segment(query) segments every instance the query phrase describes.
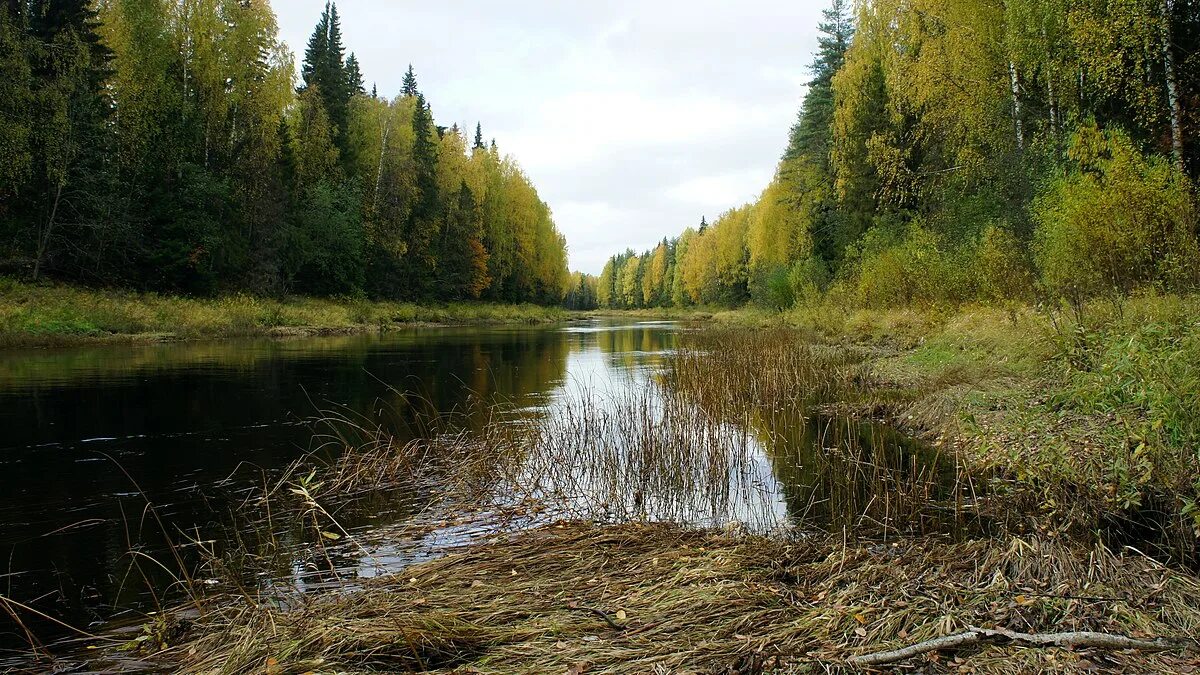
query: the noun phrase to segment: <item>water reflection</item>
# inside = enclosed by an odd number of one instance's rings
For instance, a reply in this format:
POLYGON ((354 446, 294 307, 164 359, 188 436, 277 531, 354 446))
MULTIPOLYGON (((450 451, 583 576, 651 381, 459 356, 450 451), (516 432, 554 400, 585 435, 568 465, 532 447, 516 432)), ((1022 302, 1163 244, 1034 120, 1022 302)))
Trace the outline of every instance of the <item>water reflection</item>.
MULTIPOLYGON (((399 333, 280 341, 254 340, 7 352, 0 361, 0 555, 7 565, 0 580, 0 594, 25 602, 35 600, 38 609, 81 626, 108 616, 113 607, 135 605, 146 599, 146 585, 130 567, 129 550, 168 560, 168 541, 222 537, 231 512, 240 510, 245 493, 266 474, 288 464, 308 451, 314 434, 306 420, 325 405, 336 404, 364 414, 387 408, 401 436, 420 408, 469 409, 473 398, 500 398, 519 406, 538 407, 566 381, 569 352, 597 348, 555 328, 423 329, 399 333), (153 503, 167 533, 145 508, 153 503)), ((0 642, 11 643, 23 638, 6 617, 0 619, 0 642)), ((171 581, 147 564, 145 571, 161 589, 171 581)))
MULTIPOLYGON (((258 340, 9 352, 0 363, 0 546, 9 567, 1 593, 80 626, 110 617, 117 607, 148 607, 151 594, 171 586, 171 577, 129 551, 166 561, 171 543, 204 542, 180 548, 186 565, 197 562, 200 550, 284 551, 269 568, 246 568, 260 586, 284 595, 392 572, 442 553, 449 546, 560 515, 608 520, 671 520, 715 527, 737 522, 760 532, 803 525, 855 527, 868 517, 897 528, 898 510, 872 511, 881 490, 910 490, 912 474, 943 481, 923 448, 875 426, 774 415, 708 413, 684 397, 671 395, 660 377, 679 347, 679 330, 672 324, 595 322, 553 327, 485 329, 420 329, 401 333, 278 341, 258 340), (428 433, 429 415, 453 412, 456 427, 480 438, 497 432, 487 404, 499 402, 516 413, 505 422, 524 429, 510 455, 519 459, 498 490, 493 504, 511 507, 532 498, 550 502, 550 511, 525 511, 450 513, 437 510, 439 484, 414 483, 338 505, 337 518, 351 536, 330 544, 305 523, 272 522, 270 527, 229 527, 246 521, 247 495, 317 445, 310 416, 329 406, 384 426, 401 441, 428 433)), ((21 631, 0 617, 0 648, 21 644, 21 631)))

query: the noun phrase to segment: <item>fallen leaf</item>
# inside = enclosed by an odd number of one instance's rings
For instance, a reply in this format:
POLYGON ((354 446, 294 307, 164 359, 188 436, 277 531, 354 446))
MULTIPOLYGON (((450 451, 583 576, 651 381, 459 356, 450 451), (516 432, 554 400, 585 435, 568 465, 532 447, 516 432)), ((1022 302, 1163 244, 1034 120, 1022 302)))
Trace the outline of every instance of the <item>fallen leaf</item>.
POLYGON ((336 533, 331 532, 327 531, 321 531, 321 536, 327 539, 335 541, 340 539, 342 537, 336 533))
POLYGON ((626 611, 622 610, 618 610, 615 615, 618 620, 625 620, 627 617, 626 611))
POLYGON ((865 637, 867 636, 867 632, 864 628, 860 627, 859 627, 855 629, 855 634, 860 637, 865 637))

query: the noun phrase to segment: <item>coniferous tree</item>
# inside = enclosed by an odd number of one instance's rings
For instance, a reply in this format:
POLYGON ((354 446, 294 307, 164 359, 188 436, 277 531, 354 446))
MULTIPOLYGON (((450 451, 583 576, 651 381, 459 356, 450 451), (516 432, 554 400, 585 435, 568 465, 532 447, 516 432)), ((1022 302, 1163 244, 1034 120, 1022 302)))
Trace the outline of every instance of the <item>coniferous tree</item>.
POLYGON ((366 94, 365 86, 358 60, 354 53, 350 53, 346 60, 345 67, 347 87, 352 96, 366 94))
POLYGON ((0 254, 19 233, 15 228, 18 219, 13 212, 14 203, 24 192, 34 164, 32 144, 35 120, 31 114, 34 95, 30 58, 30 44, 25 22, 26 18, 23 3, 7 3, 0 7, 0 224, 0 254))
POLYGON ((410 63, 404 76, 402 84, 402 95, 408 97, 415 97, 418 93, 418 88, 415 74, 413 66, 410 63))
POLYGON ((316 85, 323 76, 322 70, 326 64, 329 47, 330 4, 327 2, 324 10, 308 42, 301 68, 301 74, 304 84, 302 88, 316 85))
POLYGON ((798 157, 803 153, 810 153, 814 156, 823 157, 828 155, 834 111, 833 86, 833 77, 841 68, 845 60, 845 54, 853 37, 853 22, 848 0, 833 0, 830 6, 823 11, 823 20, 818 26, 818 51, 810 68, 812 76, 797 121, 790 130, 788 146, 784 155, 785 160, 798 157))
POLYGON ((480 150, 485 149, 482 133, 481 123, 477 122, 477 126, 475 132, 474 142, 472 147, 476 150, 480 150))
POLYGON ((98 15, 89 0, 39 0, 31 3, 26 20, 30 38, 35 120, 32 138, 35 163, 26 197, 24 218, 32 227, 33 278, 38 279, 45 265, 75 268, 60 270, 72 275, 82 270, 66 259, 89 250, 84 238, 104 227, 106 203, 115 194, 109 182, 112 177, 107 163, 109 138, 107 123, 111 108, 104 85, 110 75, 111 52, 100 37, 98 15))
POLYGON ((826 178, 832 173, 829 159, 833 135, 834 101, 833 78, 841 70, 854 33, 849 4, 846 0, 834 0, 823 12, 823 20, 819 25, 818 51, 810 68, 812 76, 797 121, 790 130, 788 143, 779 171, 785 194, 783 198, 792 211, 805 213, 808 217, 808 234, 814 254, 824 265, 835 264, 851 236, 841 230, 833 193, 826 178))
MULTIPOLYGON (((336 3, 328 2, 310 39, 301 71, 305 87, 314 87, 319 94, 331 127, 337 147, 345 154, 348 137, 348 105, 361 79, 361 74, 351 73, 344 56, 345 52, 342 40, 339 16, 336 3)), ((356 58, 353 65, 356 72, 358 67, 356 58)))
POLYGON ((423 94, 418 91, 415 97, 415 106, 412 118, 414 177, 415 194, 408 231, 408 248, 406 263, 409 275, 409 288, 420 296, 428 296, 437 263, 433 246, 439 227, 439 199, 437 179, 437 139, 431 112, 423 94))

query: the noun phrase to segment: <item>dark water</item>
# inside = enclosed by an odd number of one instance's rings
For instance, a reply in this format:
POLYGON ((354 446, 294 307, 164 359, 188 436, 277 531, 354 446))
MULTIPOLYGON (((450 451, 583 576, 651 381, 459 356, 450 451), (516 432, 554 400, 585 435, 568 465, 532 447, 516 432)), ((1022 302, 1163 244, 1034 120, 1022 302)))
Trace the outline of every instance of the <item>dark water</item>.
MULTIPOLYGON (((77 626, 94 626, 127 608, 153 609, 155 596, 169 595, 170 578, 151 569, 144 577, 131 570, 131 561, 170 558, 167 536, 177 545, 189 536, 205 541, 228 536, 223 526, 237 513, 247 489, 314 448, 312 416, 333 406, 364 413, 386 409, 403 422, 417 393, 424 406, 440 411, 471 409, 473 400, 500 400, 535 415, 552 415, 561 401, 579 392, 636 392, 651 386, 651 375, 678 345, 680 329, 670 324, 591 324, 529 328, 417 329, 396 334, 287 340, 249 340, 8 352, 0 356, 0 595, 77 626)), ((836 445, 890 446, 911 455, 910 442, 872 426, 855 423, 764 420, 755 428, 740 429, 744 457, 734 478, 750 485, 727 515, 753 514, 781 524, 797 519, 831 520, 860 487, 827 485, 827 465, 812 461, 812 449, 836 445)), ((366 530, 404 519, 419 508, 420 495, 411 495, 413 503, 391 504, 352 526, 366 530)), ((0 650, 19 649, 27 637, 11 618, 0 614, 0 650)), ((56 625, 26 613, 28 625, 50 638, 63 636, 56 625)), ((370 560, 405 559, 406 553, 375 544, 370 560)), ((451 526, 423 543, 425 552, 457 536, 451 526)), ((717 514, 680 516, 715 525, 717 514)))

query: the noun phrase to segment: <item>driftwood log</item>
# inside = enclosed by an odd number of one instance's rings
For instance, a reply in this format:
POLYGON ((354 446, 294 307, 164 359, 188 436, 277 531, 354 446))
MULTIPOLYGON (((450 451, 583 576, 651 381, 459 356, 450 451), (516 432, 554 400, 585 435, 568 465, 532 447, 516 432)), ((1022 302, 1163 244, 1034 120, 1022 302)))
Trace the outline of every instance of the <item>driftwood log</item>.
POLYGON ((1042 634, 1021 633, 1004 629, 989 629, 970 627, 967 631, 914 644, 903 648, 852 657, 847 661, 851 666, 866 667, 893 664, 925 653, 982 644, 1015 645, 1040 648, 1056 647, 1065 648, 1091 648, 1117 650, 1167 651, 1178 647, 1178 643, 1166 639, 1142 640, 1119 635, 1095 632, 1069 632, 1042 634))

